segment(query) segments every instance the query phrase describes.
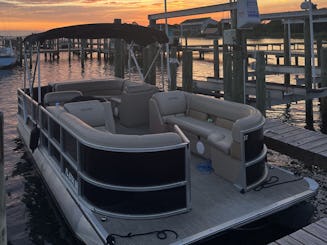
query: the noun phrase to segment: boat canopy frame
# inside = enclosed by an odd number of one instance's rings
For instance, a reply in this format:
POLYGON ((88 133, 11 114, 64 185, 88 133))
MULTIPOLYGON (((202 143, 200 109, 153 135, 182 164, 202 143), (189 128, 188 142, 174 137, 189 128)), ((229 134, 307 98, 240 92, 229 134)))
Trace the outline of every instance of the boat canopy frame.
POLYGON ((140 25, 112 23, 96 23, 94 24, 88 24, 76 25, 52 29, 41 33, 36 34, 32 34, 28 36, 24 39, 24 44, 28 43, 33 44, 38 42, 42 44, 47 40, 62 38, 94 39, 109 38, 122 39, 129 43, 133 42, 139 45, 144 46, 157 42, 161 44, 167 43, 169 40, 166 34, 159 30, 149 27, 140 26, 140 25))

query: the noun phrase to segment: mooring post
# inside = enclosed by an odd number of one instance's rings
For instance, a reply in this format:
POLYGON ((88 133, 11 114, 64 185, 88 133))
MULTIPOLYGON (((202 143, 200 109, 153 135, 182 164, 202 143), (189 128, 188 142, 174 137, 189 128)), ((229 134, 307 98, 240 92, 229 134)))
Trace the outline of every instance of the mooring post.
MULTIPOLYGON (((321 54, 320 58, 321 64, 320 69, 321 67, 321 75, 320 77, 321 87, 326 88, 327 86, 327 48, 322 48, 321 50, 321 54)), ((320 101, 320 109, 322 126, 321 128, 321 132, 327 134, 327 97, 323 97, 320 101)))
POLYGON ((183 52, 182 61, 183 65, 182 70, 182 88, 184 91, 191 92, 193 91, 193 58, 192 51, 190 50, 184 49, 183 52))
POLYGON ((81 62, 81 66, 84 67, 86 55, 85 52, 86 43, 86 39, 81 39, 81 49, 80 54, 81 62))
POLYGON ((245 87, 244 70, 243 49, 243 34, 241 30, 237 29, 237 9, 233 9, 232 11, 231 9, 231 28, 235 30, 235 39, 232 46, 233 51, 232 62, 233 71, 232 73, 231 96, 232 101, 234 101, 240 103, 245 103, 245 95, 244 91, 245 87))
MULTIPOLYGON (((232 56, 229 50, 228 46, 225 41, 225 34, 223 37, 223 73, 224 93, 224 99, 227 100, 231 100, 232 98, 231 92, 232 76, 232 56)), ((224 24, 222 24, 222 28, 224 34, 225 25, 224 24)))
POLYGON ((71 61, 71 46, 72 44, 71 39, 68 39, 68 56, 69 64, 71 61))
POLYGON ((19 56, 19 65, 22 65, 23 55, 23 41, 22 37, 18 37, 17 40, 18 44, 19 56))
POLYGON ((93 39, 89 39, 90 43, 90 58, 93 59, 93 39))
POLYGON ((232 99, 232 70, 233 72, 232 63, 232 59, 233 61, 232 55, 230 52, 226 52, 228 53, 224 54, 224 75, 223 79, 224 85, 224 99, 227 100, 231 101, 232 99))
POLYGON ((218 41, 216 38, 213 43, 214 45, 214 77, 215 79, 219 79, 219 46, 218 41))
POLYGON ((265 61, 264 52, 259 50, 256 54, 256 104, 257 110, 258 108, 265 117, 266 111, 266 90, 265 71, 265 61))
POLYGON ((322 45, 322 39, 319 35, 319 37, 317 37, 316 41, 317 49, 317 53, 318 62, 317 64, 319 68, 321 65, 321 61, 322 57, 321 53, 322 45))
MULTIPOLYGON (((124 47, 122 40, 120 39, 115 39, 115 44, 114 59, 115 77, 124 78, 124 68, 123 45, 124 47)), ((121 24, 121 19, 114 19, 114 23, 117 24, 121 24)))
POLYGON ((176 54, 177 52, 177 47, 173 46, 170 50, 170 56, 171 62, 168 64, 170 64, 171 80, 171 85, 169 89, 172 90, 176 90, 177 88, 177 64, 178 66, 176 54))
POLYGON ((105 38, 104 41, 104 45, 103 43, 104 49, 104 60, 107 61, 109 60, 109 51, 110 53, 109 49, 110 49, 109 45, 108 41, 109 43, 108 39, 105 38))
POLYGON ((56 41, 57 46, 56 44, 56 48, 57 48, 56 54, 58 61, 60 57, 60 41, 58 38, 56 41))
POLYGON ((242 44, 241 43, 242 37, 241 31, 237 30, 236 33, 236 37, 237 43, 233 48, 233 54, 234 52, 233 59, 233 63, 232 84, 232 90, 231 88, 232 96, 232 100, 239 103, 244 103, 244 92, 245 86, 243 60, 242 44))
POLYGON ((2 245, 6 245, 7 243, 6 214, 6 205, 5 190, 4 169, 4 146, 3 142, 4 126, 3 122, 4 122, 3 118, 3 114, 4 113, 0 112, 0 244, 2 245))
POLYGON ((156 85, 156 67, 154 64, 149 72, 149 69, 153 60, 155 56, 155 46, 153 45, 149 45, 143 49, 143 70, 144 76, 148 73, 147 77, 145 78, 145 82, 154 85, 156 85))
MULTIPOLYGON (((304 35, 305 55, 305 83, 307 94, 312 90, 312 76, 311 55, 311 48, 310 31, 310 27, 309 18, 305 18, 304 27, 304 35)), ((306 99, 305 103, 306 107, 306 128, 312 130, 313 130, 313 106, 312 99, 306 99)))
MULTIPOLYGON (((291 64, 290 49, 290 42, 289 37, 290 27, 289 23, 284 23, 284 59, 284 64, 285 66, 289 66, 291 64)), ((284 85, 289 86, 290 84, 290 75, 289 73, 285 73, 284 76, 284 85)))
POLYGON ((97 39, 97 59, 100 60, 101 60, 101 39, 97 39))

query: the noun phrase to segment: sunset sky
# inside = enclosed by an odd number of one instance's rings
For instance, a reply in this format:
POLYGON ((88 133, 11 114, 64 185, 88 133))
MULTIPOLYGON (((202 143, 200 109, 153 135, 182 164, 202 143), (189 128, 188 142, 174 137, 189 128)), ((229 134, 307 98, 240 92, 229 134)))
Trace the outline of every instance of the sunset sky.
MULTIPOLYGON (((159 13, 164 11, 164 0, 69 0, 0 0, 0 31, 17 30, 43 31, 48 29, 67 25, 87 23, 107 22, 111 22, 116 18, 121 18, 123 22, 130 23, 134 21, 139 24, 148 25, 147 14, 159 13)), ((259 9, 260 13, 269 13, 281 11, 289 11, 298 10, 302 0, 258 0, 259 9)), ((230 2, 228 0, 208 0, 204 1, 198 0, 167 0, 168 11, 178 10, 230 2)), ((226 12, 219 15, 208 14, 196 17, 212 17, 216 19, 229 17, 229 13, 226 12)), ((327 0, 315 0, 314 3, 318 4, 318 8, 327 8, 327 0)), ((169 19, 170 24, 180 23, 183 19, 169 19)), ((189 18, 196 18, 193 15, 189 18)))

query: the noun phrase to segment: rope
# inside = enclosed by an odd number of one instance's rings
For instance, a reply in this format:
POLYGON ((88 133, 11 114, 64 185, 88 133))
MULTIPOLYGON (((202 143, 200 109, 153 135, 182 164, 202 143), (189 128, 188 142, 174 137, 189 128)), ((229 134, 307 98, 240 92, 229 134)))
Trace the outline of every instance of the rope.
POLYGON ((176 240, 178 237, 178 233, 172 230, 166 229, 164 230, 154 231, 143 233, 137 233, 135 234, 129 233, 126 235, 122 235, 113 233, 108 235, 107 240, 107 244, 110 245, 115 245, 116 243, 116 238, 114 237, 126 238, 130 238, 140 236, 144 236, 149 235, 156 234, 156 236, 159 240, 163 240, 167 239, 168 235, 166 234, 169 232, 174 234, 176 240))
POLYGON ((275 186, 284 184, 288 183, 295 182, 299 181, 303 179, 303 177, 297 178, 295 179, 282 182, 279 182, 279 177, 275 176, 271 176, 268 180, 265 181, 261 184, 252 190, 257 191, 261 191, 263 189, 269 188, 275 186))

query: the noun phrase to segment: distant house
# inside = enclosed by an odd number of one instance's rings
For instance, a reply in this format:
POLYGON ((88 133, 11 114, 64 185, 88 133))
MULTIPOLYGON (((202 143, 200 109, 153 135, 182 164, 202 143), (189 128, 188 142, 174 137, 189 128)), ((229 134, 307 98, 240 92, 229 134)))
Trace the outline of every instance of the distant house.
MULTIPOLYGON (((168 32, 169 44, 172 45, 177 46, 179 42, 179 35, 180 37, 179 29, 178 25, 168 25, 168 32)), ((154 27, 157 29, 162 30, 160 31, 165 31, 165 24, 158 24, 154 27)))
POLYGON ((181 32, 181 36, 186 36, 184 35, 191 36, 198 36, 202 34, 204 34, 205 31, 208 26, 216 25, 219 23, 218 22, 209 17, 205 17, 207 18, 203 18, 191 19, 183 21, 180 25, 181 32))

